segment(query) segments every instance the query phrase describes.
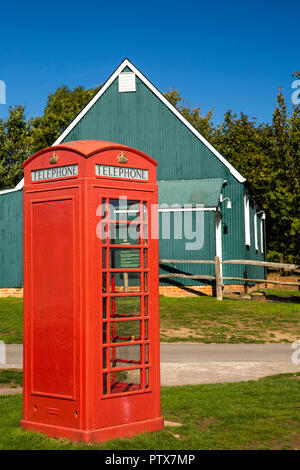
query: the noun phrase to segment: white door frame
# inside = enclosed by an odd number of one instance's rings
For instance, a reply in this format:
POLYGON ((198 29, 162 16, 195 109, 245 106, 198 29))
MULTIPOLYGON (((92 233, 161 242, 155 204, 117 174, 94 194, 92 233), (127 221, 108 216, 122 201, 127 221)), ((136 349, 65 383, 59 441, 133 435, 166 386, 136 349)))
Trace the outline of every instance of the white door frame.
MULTIPOLYGON (((222 260, 222 222, 221 224, 222 218, 221 213, 218 211, 216 211, 216 256, 219 256, 220 260, 221 262, 222 260)), ((222 270, 222 263, 220 266, 221 277, 223 275, 222 270)))

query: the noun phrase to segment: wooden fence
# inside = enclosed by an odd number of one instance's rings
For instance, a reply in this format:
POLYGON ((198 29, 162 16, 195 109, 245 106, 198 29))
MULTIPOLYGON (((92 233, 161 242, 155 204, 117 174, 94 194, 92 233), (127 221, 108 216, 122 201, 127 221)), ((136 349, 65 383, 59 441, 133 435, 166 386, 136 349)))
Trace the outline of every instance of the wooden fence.
POLYGON ((216 298, 219 300, 223 300, 223 280, 245 281, 245 293, 248 293, 248 282, 271 284, 280 284, 290 286, 296 286, 300 287, 300 282, 288 282, 263 279, 255 279, 236 277, 222 276, 221 264, 244 265, 250 265, 274 268, 279 269, 288 269, 292 271, 300 268, 300 265, 284 263, 279 263, 251 260, 227 260, 221 261, 219 256, 216 256, 214 261, 212 260, 183 260, 161 259, 159 264, 213 264, 215 267, 215 275, 192 275, 177 273, 160 274, 159 279, 169 278, 167 279, 174 278, 205 280, 214 281, 216 288, 216 298))

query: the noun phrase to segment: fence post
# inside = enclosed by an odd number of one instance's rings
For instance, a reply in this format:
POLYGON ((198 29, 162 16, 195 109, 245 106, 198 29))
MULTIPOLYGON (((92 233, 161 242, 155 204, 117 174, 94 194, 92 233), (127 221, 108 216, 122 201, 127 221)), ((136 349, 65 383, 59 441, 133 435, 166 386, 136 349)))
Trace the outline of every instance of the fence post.
POLYGON ((221 273, 220 262, 220 258, 221 257, 217 256, 215 258, 215 271, 216 289, 216 294, 217 300, 223 300, 222 278, 221 273))

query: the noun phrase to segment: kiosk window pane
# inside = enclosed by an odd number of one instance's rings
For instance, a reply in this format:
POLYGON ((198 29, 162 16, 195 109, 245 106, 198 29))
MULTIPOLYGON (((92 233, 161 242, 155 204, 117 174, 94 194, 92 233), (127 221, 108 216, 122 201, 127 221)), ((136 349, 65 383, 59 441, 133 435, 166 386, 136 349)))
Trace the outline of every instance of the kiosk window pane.
POLYGON ((139 235, 140 233, 139 228, 139 224, 127 224, 111 223, 109 229, 109 243, 119 245, 139 245, 139 235))
POLYGON ((102 250, 102 268, 104 268, 105 270, 106 266, 106 256, 107 250, 108 249, 104 248, 102 250))
POLYGON ((107 210, 106 203, 106 199, 104 198, 102 198, 101 202, 97 208, 97 212, 96 215, 102 218, 108 217, 107 216, 106 208, 107 210))
POLYGON ((108 298, 104 297, 102 299, 102 317, 105 319, 107 316, 107 299, 108 298))
POLYGON ((111 322, 111 342, 132 342, 141 340, 140 335, 141 321, 120 321, 118 322, 111 322))
POLYGON ((139 201, 128 200, 125 198, 118 199, 109 199, 109 216, 110 220, 115 220, 130 221, 139 219, 139 201))
POLYGON ((138 368, 137 370, 123 371, 111 372, 111 393, 113 394, 122 393, 139 390, 141 389, 141 372, 138 368))
POLYGON ((141 316, 141 301, 140 297, 115 297, 111 299, 111 315, 114 317, 124 317, 141 316))
POLYGON ((144 273, 144 291, 147 292, 148 290, 148 277, 147 273, 144 273))
POLYGON ((107 288, 106 283, 107 277, 106 273, 102 273, 102 292, 105 293, 106 293, 107 288))
POLYGON ((104 373, 103 376, 103 394, 106 395, 107 393, 107 373, 104 373))
POLYGON ((141 362, 140 345, 132 345, 128 346, 123 346, 111 347, 111 368, 124 368, 132 366, 136 364, 139 365, 141 362))
POLYGON ((103 323, 103 342, 104 344, 107 343, 107 323, 103 323))
POLYGON ((147 316, 148 316, 148 296, 145 296, 144 299, 144 315, 147 316))
POLYGON ((143 225, 141 236, 144 244, 147 244, 148 238, 148 227, 147 225, 143 225))
POLYGON ((145 223, 148 219, 147 207, 147 203, 145 202, 143 202, 143 220, 145 223))
POLYGON ((107 367, 107 348, 104 348, 103 351, 103 369, 106 369, 107 367))
POLYGON ((130 249, 114 248, 110 248, 110 268, 121 269, 129 269, 140 268, 140 249, 130 249))
POLYGON ((145 323, 145 340, 148 340, 149 339, 148 334, 148 320, 145 320, 144 325, 145 323))
POLYGON ((141 277, 140 273, 125 272, 123 273, 116 273, 110 274, 110 292, 140 292, 141 288, 140 287, 141 282, 140 277, 141 277))

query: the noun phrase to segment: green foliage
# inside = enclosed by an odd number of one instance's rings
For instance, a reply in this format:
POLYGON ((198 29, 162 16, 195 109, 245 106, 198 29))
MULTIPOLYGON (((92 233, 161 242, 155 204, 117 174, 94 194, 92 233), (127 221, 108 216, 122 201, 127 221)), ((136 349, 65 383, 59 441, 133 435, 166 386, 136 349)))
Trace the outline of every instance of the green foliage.
POLYGON ((5 121, 0 118, 0 189, 15 186, 23 176, 23 170, 22 163, 32 154, 33 146, 32 148, 31 127, 30 122, 26 121, 25 108, 21 106, 17 106, 9 109, 9 116, 5 121))
POLYGON ((82 87, 78 87, 71 91, 67 86, 62 86, 49 95, 46 107, 43 116, 27 120, 24 107, 18 106, 9 109, 9 116, 6 120, 0 119, 0 189, 13 187, 23 178, 23 170, 22 163, 32 154, 41 149, 52 145, 57 138, 79 113, 84 106, 91 100, 99 88, 86 90, 82 87))
POLYGON ((0 341, 3 341, 7 344, 12 344, 17 343, 19 344, 23 342, 23 299, 19 298, 8 297, 6 298, 0 298, 0 341))
POLYGON ((13 369, 0 369, 0 384, 7 384, 12 387, 17 386, 22 386, 23 384, 23 370, 13 369))
POLYGON ((59 136, 93 97, 100 87, 86 90, 82 87, 78 87, 71 91, 67 86, 63 86, 58 88, 55 93, 50 93, 46 107, 42 118, 36 118, 31 121, 34 146, 34 151, 37 151, 41 149, 52 145, 59 136))

